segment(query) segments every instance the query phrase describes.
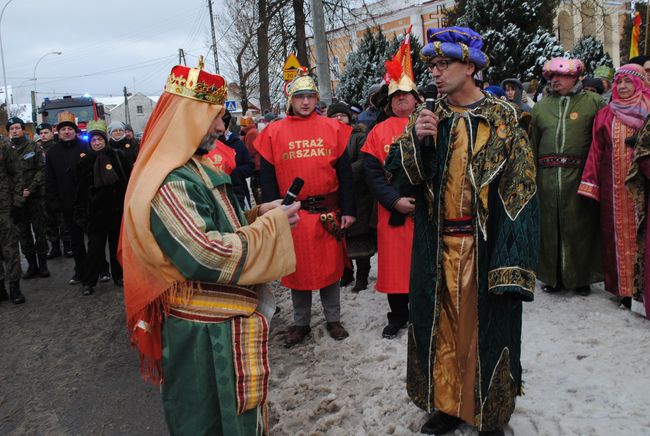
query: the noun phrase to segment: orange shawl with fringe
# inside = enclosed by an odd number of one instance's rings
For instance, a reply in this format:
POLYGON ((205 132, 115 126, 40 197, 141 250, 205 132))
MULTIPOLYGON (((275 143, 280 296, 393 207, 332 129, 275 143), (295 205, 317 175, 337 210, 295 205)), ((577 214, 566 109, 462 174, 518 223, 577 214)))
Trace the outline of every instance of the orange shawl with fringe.
POLYGON ((162 350, 161 327, 165 305, 164 294, 168 289, 176 288, 186 280, 164 255, 160 249, 150 229, 150 216, 151 202, 167 175, 190 160, 215 117, 223 112, 223 107, 202 102, 164 92, 156 106, 146 127, 138 157, 132 173, 126 194, 123 221, 120 239, 119 258, 124 270, 124 288, 127 323, 132 344, 138 348, 141 364, 141 372, 146 379, 158 384, 162 382, 162 350))

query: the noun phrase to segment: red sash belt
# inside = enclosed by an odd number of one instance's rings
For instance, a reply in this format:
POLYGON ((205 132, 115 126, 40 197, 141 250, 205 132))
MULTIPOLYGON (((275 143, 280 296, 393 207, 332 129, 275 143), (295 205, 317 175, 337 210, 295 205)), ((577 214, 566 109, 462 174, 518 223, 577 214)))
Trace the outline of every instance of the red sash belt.
POLYGON ((462 217, 451 219, 445 219, 443 225, 442 234, 446 236, 472 236, 474 233, 474 217, 470 216, 462 216, 462 217))
POLYGON ((574 155, 560 154, 552 154, 550 155, 544 155, 538 157, 538 164, 539 168, 558 167, 575 168, 579 169, 583 168, 585 161, 582 157, 574 155))

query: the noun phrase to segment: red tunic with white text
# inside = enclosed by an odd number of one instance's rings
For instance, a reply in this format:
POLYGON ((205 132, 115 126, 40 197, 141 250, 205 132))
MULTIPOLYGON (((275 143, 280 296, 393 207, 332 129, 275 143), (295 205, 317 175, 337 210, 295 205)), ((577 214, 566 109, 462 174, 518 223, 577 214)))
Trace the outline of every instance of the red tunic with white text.
MULTIPOLYGON (((400 226, 389 226, 390 211, 378 203, 377 241, 378 263, 378 276, 375 289, 384 293, 401 294, 409 292, 412 245, 414 230, 414 222, 412 217, 408 216, 404 224, 400 226)), ((390 146, 404 131, 409 118, 391 117, 375 126, 370 132, 361 151, 372 155, 383 164, 388 154, 390 146)))
MULTIPOLYGON (((303 201, 308 197, 325 195, 338 192, 339 183, 336 171, 336 164, 341 155, 346 152, 346 147, 352 128, 334 119, 330 119, 313 113, 309 117, 288 116, 283 120, 272 123, 261 132, 254 142, 254 147, 264 159, 274 166, 280 194, 284 196, 296 176, 306 181, 297 199, 303 201)), ((299 224, 292 230, 296 257, 296 272, 283 278, 281 283, 286 287, 297 290, 312 290, 319 289, 337 282, 342 276, 344 265, 344 251, 342 242, 338 242, 320 223, 320 213, 309 213, 301 208, 299 224)))

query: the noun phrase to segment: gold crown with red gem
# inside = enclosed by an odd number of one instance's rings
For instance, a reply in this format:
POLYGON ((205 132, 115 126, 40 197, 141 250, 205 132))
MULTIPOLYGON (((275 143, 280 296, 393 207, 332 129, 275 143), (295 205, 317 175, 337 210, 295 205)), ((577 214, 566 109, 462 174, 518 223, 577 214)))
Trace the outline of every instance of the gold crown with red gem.
POLYGON ((224 77, 203 70, 204 66, 203 56, 199 57, 199 65, 196 69, 180 65, 173 67, 165 86, 165 91, 169 93, 216 105, 224 105, 227 95, 227 84, 224 77))

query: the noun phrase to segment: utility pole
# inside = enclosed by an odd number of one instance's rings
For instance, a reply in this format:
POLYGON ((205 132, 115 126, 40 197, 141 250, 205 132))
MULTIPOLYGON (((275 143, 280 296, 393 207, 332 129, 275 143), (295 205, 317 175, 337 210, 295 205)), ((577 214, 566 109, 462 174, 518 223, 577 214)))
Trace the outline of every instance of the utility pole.
POLYGON ((215 32, 214 19, 212 5, 212 0, 208 0, 208 6, 210 19, 211 31, 212 44, 214 59, 215 71, 218 75, 219 72, 219 66, 217 49, 215 32))
POLYGON ((128 87, 124 86, 123 91, 124 96, 125 116, 125 121, 127 124, 131 124, 130 118, 130 114, 128 106, 128 97, 127 88, 128 87))
POLYGON ((318 81, 321 101, 325 101, 329 105, 332 100, 332 95, 329 64, 325 27, 324 12, 322 0, 311 0, 311 5, 313 20, 314 39, 316 52, 317 67, 318 81))
POLYGON ((187 64, 184 51, 182 48, 180 48, 178 49, 179 53, 178 64, 181 65, 181 64, 186 66, 187 64))
POLYGON ((35 125, 36 123, 37 116, 36 99, 36 93, 33 89, 31 92, 32 117, 32 120, 35 125))

